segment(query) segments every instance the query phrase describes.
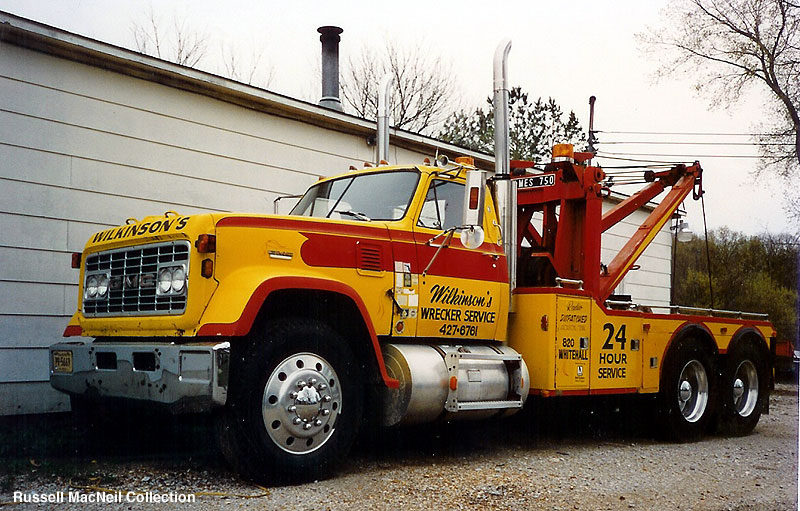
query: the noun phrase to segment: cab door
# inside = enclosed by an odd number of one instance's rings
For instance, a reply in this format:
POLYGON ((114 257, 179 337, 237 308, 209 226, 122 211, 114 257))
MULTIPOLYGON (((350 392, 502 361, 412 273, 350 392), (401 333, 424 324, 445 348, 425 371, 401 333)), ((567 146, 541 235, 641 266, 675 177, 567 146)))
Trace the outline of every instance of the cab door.
POLYGON ((462 224, 465 184, 443 177, 431 177, 424 201, 417 215, 414 234, 418 262, 419 306, 417 321, 417 337, 465 339, 504 340, 506 335, 508 291, 506 263, 499 245, 496 226, 486 225, 495 217, 491 200, 486 201, 487 214, 484 214, 484 230, 487 238, 481 246, 473 250, 463 247, 454 228, 462 224))

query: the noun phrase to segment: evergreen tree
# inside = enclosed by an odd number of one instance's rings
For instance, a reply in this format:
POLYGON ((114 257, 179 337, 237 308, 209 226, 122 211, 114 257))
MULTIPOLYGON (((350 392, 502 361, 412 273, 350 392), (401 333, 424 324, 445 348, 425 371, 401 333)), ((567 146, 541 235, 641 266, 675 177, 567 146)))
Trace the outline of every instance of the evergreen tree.
MULTIPOLYGON (((521 87, 514 87, 509 92, 509 141, 511 158, 544 162, 549 161, 552 145, 556 143, 576 143, 585 138, 579 122, 571 110, 565 119, 560 106, 552 98, 530 101, 527 93, 522 91, 521 87)), ((446 120, 443 128, 438 136, 441 140, 477 151, 490 154, 494 154, 494 122, 491 96, 488 100, 488 108, 477 108, 471 113, 464 110, 454 113, 446 120)))

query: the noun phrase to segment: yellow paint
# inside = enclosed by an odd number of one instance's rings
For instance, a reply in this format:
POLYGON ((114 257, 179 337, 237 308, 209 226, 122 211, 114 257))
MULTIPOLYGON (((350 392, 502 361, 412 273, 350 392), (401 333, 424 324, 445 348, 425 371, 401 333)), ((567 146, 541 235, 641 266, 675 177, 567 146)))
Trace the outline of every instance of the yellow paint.
MULTIPOLYGON (((134 224, 104 230, 90 238, 84 251, 84 257, 96 252, 156 242, 186 240, 193 244, 199 234, 214 234, 218 238, 214 254, 199 254, 193 248, 190 253, 187 308, 183 314, 168 316, 151 315, 131 316, 85 317, 81 314, 84 275, 81 269, 78 308, 69 325, 80 326, 85 336, 194 336, 204 325, 229 325, 239 321, 250 300, 261 286, 288 285, 286 279, 312 279, 344 289, 362 301, 367 321, 378 335, 405 337, 424 335, 429 337, 504 340, 507 329, 508 287, 507 283, 421 275, 419 270, 406 277, 405 272, 379 271, 358 268, 355 261, 345 267, 313 266, 304 261, 301 252, 308 239, 299 231, 334 236, 354 245, 364 242, 387 243, 390 235, 394 246, 404 246, 407 256, 395 258, 391 249, 382 253, 393 269, 399 262, 423 269, 428 261, 418 261, 413 238, 416 231, 424 241, 442 232, 420 227, 417 223, 429 184, 434 180, 464 183, 465 170, 445 172, 434 167, 416 167, 420 174, 419 184, 404 218, 396 221, 377 222, 247 214, 177 215, 147 217, 134 224), (232 216, 257 222, 266 218, 309 224, 307 228, 282 228, 266 223, 256 226, 217 226, 218 222, 232 216), (199 275, 202 260, 207 258, 214 261, 214 277, 208 280, 199 275), (332 233, 326 225, 368 229, 371 234, 353 234, 346 230, 332 233), (455 291, 457 296, 441 291, 445 287, 455 291), (426 310, 426 319, 420 319, 423 306, 426 310), (398 322, 402 322, 403 331, 397 329, 398 322), (393 303, 391 291, 400 308, 393 303)), ((486 244, 501 245, 492 202, 490 198, 486 203, 485 220, 486 244)), ((464 250, 456 233, 445 250, 450 255, 464 250)), ((410 167, 382 167, 378 169, 365 169, 350 174, 406 170, 410 167)), ((497 258, 486 252, 485 265, 497 265, 497 258)))
POLYGON ((509 346, 520 353, 528 366, 531 382, 531 389, 555 389, 555 371, 556 305, 555 294, 514 294, 512 304, 512 312, 509 316, 509 346), (543 322, 541 318, 546 318, 547 330, 542 329, 543 322))
MULTIPOLYGON (((187 308, 183 314, 171 316, 148 315, 87 318, 81 314, 81 302, 69 325, 81 327, 85 336, 170 337, 195 335, 205 326, 231 325, 239 321, 253 298, 266 288, 307 285, 336 289, 357 298, 363 304, 364 319, 378 336, 462 341, 466 339, 505 341, 522 355, 529 367, 532 391, 544 394, 625 389, 641 392, 657 392, 665 349, 676 331, 685 323, 686 317, 606 311, 589 298, 566 293, 515 294, 512 303, 508 304, 508 284, 502 281, 503 269, 498 255, 501 239, 491 194, 487 194, 484 218, 485 243, 473 252, 462 247, 456 233, 447 243, 440 230, 425 227, 418 223, 430 183, 437 181, 464 182, 464 171, 445 173, 433 167, 417 167, 421 178, 404 218, 394 221, 366 221, 244 214, 207 214, 188 216, 148 217, 136 223, 102 231, 88 240, 83 257, 100 251, 164 241, 188 240, 192 245, 200 234, 216 234, 216 253, 200 254, 193 248, 190 253, 187 308), (459 265, 459 256, 472 257, 469 271, 484 276, 484 280, 438 275, 424 271, 437 256, 459 265), (341 256, 370 245, 382 247, 382 270, 365 269, 341 256), (198 273, 205 258, 214 262, 214 278, 204 278, 198 273), (234 216, 240 219, 238 225, 225 225, 224 219, 234 216), (429 243, 445 245, 435 257, 429 243), (346 249, 341 253, 325 254, 329 242, 336 246, 331 251, 346 249), (338 261, 338 266, 326 263, 328 259, 338 261), (302 251, 314 246, 311 254, 302 251)), ((726 350, 731 339, 744 322, 715 318, 694 318, 712 332, 720 350, 726 350)), ((355 172, 405 170, 409 167, 383 167, 355 172)), ((771 325, 757 325, 766 339, 772 334, 771 325)), ((81 269, 79 297, 83 294, 84 273, 81 269)), ((445 273, 458 274, 458 268, 447 267, 445 273)))
POLYGON ((555 333, 555 380, 557 389, 588 389, 590 380, 590 346, 589 341, 591 337, 592 321, 591 301, 587 298, 571 296, 558 296, 556 300, 555 333))
POLYGON ((560 391, 606 391, 616 389, 646 393, 658 392, 663 359, 671 340, 687 322, 705 327, 711 333, 719 351, 726 351, 735 332, 744 325, 755 327, 768 340, 772 333, 772 326, 712 317, 690 317, 664 314, 606 311, 589 298, 561 294, 555 293, 514 294, 509 327, 509 345, 521 353, 529 367, 532 391, 550 396, 560 391), (581 354, 570 354, 567 359, 559 358, 559 349, 579 349, 579 339, 586 331, 579 316, 583 315, 585 306, 590 307, 589 362, 584 361, 581 354), (577 377, 579 365, 582 372, 591 376, 587 382, 577 377), (568 345, 574 334, 576 348, 564 346, 565 340, 568 345), (542 317, 547 317, 548 330, 542 328, 542 317))
MULTIPOLYGON (((214 259, 214 254, 200 254, 195 250, 191 250, 189 263, 190 273, 188 282, 189 296, 185 312, 181 315, 165 316, 152 315, 134 316, 84 317, 81 311, 84 279, 84 266, 81 267, 79 281, 78 308, 69 324, 73 326, 81 326, 85 335, 94 337, 103 336, 178 336, 191 335, 196 331, 202 314, 217 285, 215 279, 205 279, 199 276, 199 272, 202 260, 208 258, 214 259)), ((189 216, 147 217, 135 224, 122 226, 97 233, 89 239, 83 253, 82 261, 86 260, 87 256, 98 252, 120 248, 138 246, 149 243, 179 240, 187 240, 193 243, 199 235, 214 232, 214 220, 211 214, 189 216), (171 224, 169 229, 160 228, 154 233, 145 232, 124 237, 126 231, 130 232, 134 229, 148 231, 157 221, 161 227, 166 219, 171 224), (176 222, 181 219, 186 219, 185 225, 178 230, 176 222)))

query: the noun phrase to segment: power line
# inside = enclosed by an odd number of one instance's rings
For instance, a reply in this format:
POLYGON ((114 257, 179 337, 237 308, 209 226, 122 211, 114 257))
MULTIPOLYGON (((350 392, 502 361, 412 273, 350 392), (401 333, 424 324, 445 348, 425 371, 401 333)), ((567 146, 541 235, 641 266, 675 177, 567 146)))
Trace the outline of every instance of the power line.
MULTIPOLYGON (((617 168, 643 168, 672 166, 681 163, 691 164, 691 161, 661 161, 637 159, 621 157, 609 156, 599 154, 595 157, 614 160, 644 163, 651 164, 644 166, 626 166, 614 167, 617 168)), ((625 154, 623 153, 607 153, 610 154, 625 154)))
POLYGON ((594 133, 619 134, 648 135, 669 135, 704 136, 763 136, 776 137, 787 136, 783 134, 765 133, 736 133, 714 132, 666 132, 644 131, 626 131, 604 130, 594 130, 594 133))
POLYGON ((598 151, 598 157, 603 157, 603 154, 619 156, 645 156, 660 157, 683 158, 690 158, 694 159, 701 158, 740 158, 759 159, 763 159, 766 157, 754 155, 716 155, 686 154, 675 154, 653 153, 626 153, 614 152, 598 151))
POLYGON ((610 141, 606 142, 605 141, 596 143, 600 145, 609 144, 638 144, 667 145, 705 145, 744 146, 794 146, 794 144, 788 143, 766 143, 744 142, 697 142, 675 141, 665 141, 661 142, 657 141, 610 141))

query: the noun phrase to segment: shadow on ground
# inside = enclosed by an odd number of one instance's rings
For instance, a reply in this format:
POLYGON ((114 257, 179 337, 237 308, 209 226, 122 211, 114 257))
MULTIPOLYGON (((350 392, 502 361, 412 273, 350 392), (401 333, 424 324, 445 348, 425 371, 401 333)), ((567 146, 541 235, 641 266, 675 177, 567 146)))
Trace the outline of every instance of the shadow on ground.
MULTIPOLYGON (((505 447, 531 452, 570 448, 599 442, 626 443, 650 441, 658 438, 652 399, 639 396, 601 398, 571 397, 556 399, 531 399, 522 412, 504 419, 430 424, 388 429, 363 427, 350 457, 344 467, 344 472, 358 472, 370 464, 400 463, 406 465, 428 464, 432 459, 456 462, 466 456, 487 455, 505 447)), ((42 415, 0 417, 0 474, 14 474, 29 471, 33 465, 40 475, 79 475, 87 473, 93 463, 116 465, 134 461, 161 468, 178 470, 203 469, 228 478, 231 474, 217 447, 213 421, 210 415, 171 415, 146 409, 138 409, 105 416, 101 423, 90 426, 76 422, 70 413, 42 415)))
POLYGON ((130 413, 113 414, 98 427, 89 428, 86 424, 77 422, 70 413, 0 417, 0 492, 8 491, 16 475, 32 473, 45 478, 83 479, 93 474, 99 465, 116 465, 139 461, 164 469, 227 471, 216 446, 211 417, 203 415, 172 416, 168 414, 138 410, 130 413))
POLYGON ((441 424, 428 424, 391 429, 375 430, 370 434, 361 434, 354 449, 357 456, 377 462, 402 460, 406 463, 428 462, 432 456, 444 461, 496 450, 500 448, 514 448, 534 451, 603 441, 637 442, 656 438, 652 400, 637 396, 603 398, 569 397, 556 400, 532 399, 521 412, 502 420, 463 421, 441 424))

